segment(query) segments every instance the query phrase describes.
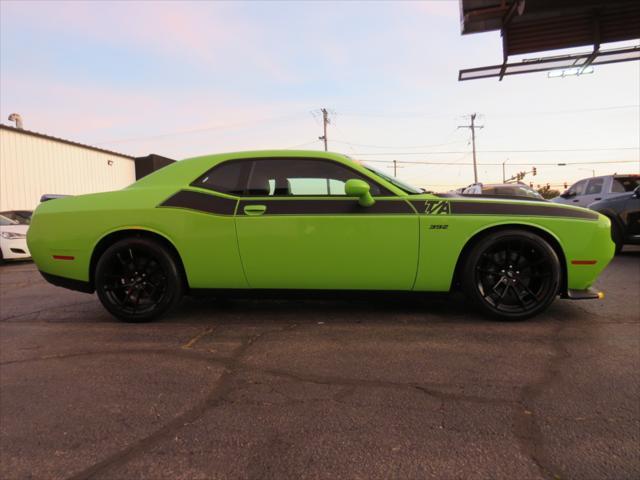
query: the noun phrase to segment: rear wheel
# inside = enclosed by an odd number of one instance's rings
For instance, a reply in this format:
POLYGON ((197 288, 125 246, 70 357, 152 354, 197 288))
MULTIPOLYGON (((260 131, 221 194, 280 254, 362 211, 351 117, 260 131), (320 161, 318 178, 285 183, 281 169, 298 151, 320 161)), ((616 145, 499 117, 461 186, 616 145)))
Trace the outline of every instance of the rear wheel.
POLYGON ((153 240, 145 238, 128 238, 119 241, 108 248, 99 259, 95 271, 95 286, 100 301, 109 312, 120 319, 129 322, 147 322, 159 316, 178 303, 182 295, 183 285, 180 270, 172 254, 161 244, 153 240))
POLYGON ((474 305, 479 307, 481 311, 503 320, 521 320, 534 316, 547 308, 555 298, 558 292, 560 283, 560 263, 557 255, 551 246, 539 236, 526 231, 512 230, 504 230, 489 235, 476 244, 464 261, 462 272, 462 284, 464 292, 474 305))

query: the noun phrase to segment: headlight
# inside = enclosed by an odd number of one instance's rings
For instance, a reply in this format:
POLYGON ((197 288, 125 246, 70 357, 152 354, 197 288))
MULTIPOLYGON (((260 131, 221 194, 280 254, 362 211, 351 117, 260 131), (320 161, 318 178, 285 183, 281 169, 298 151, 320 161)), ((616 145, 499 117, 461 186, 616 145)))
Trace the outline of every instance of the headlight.
POLYGON ((11 232, 1 232, 0 235, 1 236, 6 239, 24 239, 26 238, 26 234, 11 232))

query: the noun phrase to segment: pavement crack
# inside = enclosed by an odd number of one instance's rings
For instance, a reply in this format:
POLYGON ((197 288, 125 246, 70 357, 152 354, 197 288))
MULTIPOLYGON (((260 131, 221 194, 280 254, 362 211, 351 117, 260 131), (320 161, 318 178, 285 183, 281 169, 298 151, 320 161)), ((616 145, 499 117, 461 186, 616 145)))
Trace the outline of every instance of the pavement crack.
POLYGON ((216 327, 209 327, 191 339, 185 344, 180 348, 185 349, 192 349, 195 344, 204 337, 214 332, 215 328, 216 327))
POLYGON ((566 478, 565 472, 559 467, 552 464, 545 454, 543 434, 536 418, 534 405, 535 401, 559 376, 563 364, 571 355, 565 344, 564 332, 566 325, 561 319, 553 318, 558 324, 549 337, 552 338, 551 345, 553 351, 546 363, 545 369, 537 381, 530 382, 520 389, 520 394, 514 412, 513 432, 523 453, 535 464, 543 477, 552 479, 561 478, 566 478))
POLYGON ((43 312, 50 312, 54 310, 62 309, 74 306, 80 306, 88 304, 95 304, 95 299, 87 301, 75 302, 61 305, 57 305, 54 307, 45 308, 29 312, 6 317, 0 317, 0 323, 8 322, 28 316, 34 316, 34 314, 36 318, 43 312))
POLYGON ((267 335, 283 332, 295 328, 296 323, 279 329, 262 332, 251 336, 244 340, 241 345, 231 356, 226 359, 225 368, 222 374, 208 394, 205 399, 187 411, 175 417, 164 426, 95 464, 69 477, 68 480, 81 480, 94 478, 103 473, 127 464, 130 460, 152 448, 162 441, 173 436, 186 425, 192 424, 204 415, 207 411, 220 405, 224 402, 227 396, 233 389, 234 380, 240 370, 242 360, 251 346, 267 335))
POLYGON ((211 356, 210 354, 206 354, 195 352, 183 351, 172 349, 113 349, 115 350, 92 351, 85 351, 60 354, 45 355, 36 357, 0 362, 0 366, 5 366, 24 363, 53 360, 62 360, 80 357, 108 355, 144 355, 153 354, 160 355, 175 356, 197 360, 225 364, 228 362, 228 358, 211 356))

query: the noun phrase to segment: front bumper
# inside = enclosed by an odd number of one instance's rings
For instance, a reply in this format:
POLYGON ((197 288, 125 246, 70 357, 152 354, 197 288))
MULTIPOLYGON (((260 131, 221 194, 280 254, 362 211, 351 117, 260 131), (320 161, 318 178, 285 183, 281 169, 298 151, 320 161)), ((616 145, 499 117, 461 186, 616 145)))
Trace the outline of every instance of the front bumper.
POLYGON ((27 246, 26 239, 8 239, 2 238, 1 242, 2 255, 5 260, 11 260, 28 259, 32 257, 27 246))
POLYGON ((42 271, 39 271, 45 280, 53 285, 60 287, 85 293, 93 293, 95 290, 92 285, 88 282, 72 279, 50 274, 42 271))

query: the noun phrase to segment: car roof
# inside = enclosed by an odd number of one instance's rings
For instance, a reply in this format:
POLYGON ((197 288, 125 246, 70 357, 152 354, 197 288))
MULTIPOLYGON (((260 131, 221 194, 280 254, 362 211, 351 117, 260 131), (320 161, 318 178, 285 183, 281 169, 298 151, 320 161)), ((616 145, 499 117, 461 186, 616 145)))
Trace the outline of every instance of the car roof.
POLYGON ((373 177, 387 189, 397 194, 402 194, 401 190, 386 180, 371 172, 360 162, 340 153, 311 150, 260 150, 252 151, 231 152, 199 156, 178 161, 162 168, 144 177, 127 188, 138 188, 150 185, 169 185, 190 183, 205 172, 219 164, 230 160, 249 159, 267 159, 300 158, 325 159, 343 164, 369 177, 373 177))

